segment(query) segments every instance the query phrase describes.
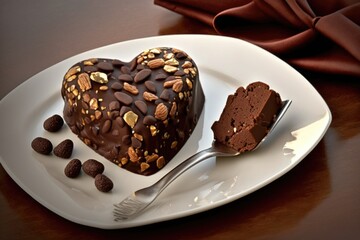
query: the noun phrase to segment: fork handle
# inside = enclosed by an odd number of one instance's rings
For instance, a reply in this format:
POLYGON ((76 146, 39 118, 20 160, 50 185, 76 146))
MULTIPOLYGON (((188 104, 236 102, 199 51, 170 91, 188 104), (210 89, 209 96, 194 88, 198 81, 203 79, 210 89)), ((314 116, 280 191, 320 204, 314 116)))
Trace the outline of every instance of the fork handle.
POLYGON ((148 189, 150 190, 151 188, 151 194, 155 194, 154 200, 170 183, 171 183, 178 177, 186 171, 195 165, 199 163, 208 158, 219 155, 215 148, 210 147, 199 152, 190 157, 177 166, 165 175, 148 189))

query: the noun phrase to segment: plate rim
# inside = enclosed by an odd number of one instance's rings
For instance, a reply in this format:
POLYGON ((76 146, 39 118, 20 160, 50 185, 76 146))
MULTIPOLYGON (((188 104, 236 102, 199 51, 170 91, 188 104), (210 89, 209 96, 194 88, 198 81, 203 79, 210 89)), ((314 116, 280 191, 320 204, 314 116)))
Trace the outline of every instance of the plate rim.
POLYGON ((112 229, 124 228, 145 225, 157 222, 165 221, 195 214, 215 208, 236 200, 267 185, 287 173, 306 157, 316 146, 322 139, 330 125, 332 120, 332 116, 330 110, 325 101, 309 81, 306 80, 301 74, 288 64, 273 54, 257 46, 243 40, 229 37, 215 35, 193 34, 173 34, 171 35, 166 35, 147 37, 123 41, 103 46, 80 53, 63 60, 43 70, 29 78, 23 82, 3 97, 0 102, 0 109, 3 110, 8 102, 12 101, 12 98, 18 93, 19 89, 24 89, 29 85, 34 83, 39 75, 52 69, 55 69, 59 66, 63 65, 70 60, 78 58, 90 52, 96 51, 100 51, 103 49, 114 47, 118 45, 135 44, 142 41, 155 41, 159 39, 172 38, 203 38, 226 39, 233 41, 238 41, 245 45, 267 54, 281 62, 301 76, 306 82, 318 95, 322 101, 326 117, 326 124, 322 132, 321 137, 317 139, 316 143, 308 150, 306 154, 288 169, 285 169, 272 180, 268 182, 264 182, 253 190, 241 196, 233 198, 229 198, 225 200, 217 202, 210 207, 204 210, 202 207, 194 209, 173 215, 169 216, 165 216, 154 221, 144 221, 139 224, 132 222, 120 224, 115 224, 111 226, 106 224, 102 225, 98 223, 86 224, 79 219, 77 220, 63 212, 52 204, 39 197, 36 193, 20 180, 16 174, 12 172, 5 159, 3 159, 3 154, 0 154, 0 162, 7 173, 23 190, 39 203, 60 216, 77 223, 84 225, 101 228, 112 229))

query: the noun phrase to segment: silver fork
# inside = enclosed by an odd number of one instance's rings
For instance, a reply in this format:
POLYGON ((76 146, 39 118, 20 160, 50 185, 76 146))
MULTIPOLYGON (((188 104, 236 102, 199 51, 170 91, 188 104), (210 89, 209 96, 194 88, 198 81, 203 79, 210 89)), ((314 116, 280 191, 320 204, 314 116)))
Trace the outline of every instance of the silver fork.
MULTIPOLYGON (((197 153, 187 159, 180 164, 169 172, 154 184, 150 186, 136 191, 119 203, 114 205, 114 210, 113 212, 115 221, 125 220, 137 215, 154 201, 164 189, 178 177, 183 173, 195 165, 199 163, 208 158, 216 156, 224 157, 231 156, 236 156, 241 153, 215 141, 213 141, 212 146, 197 153)), ((289 107, 292 101, 290 100, 286 100, 282 102, 282 107, 274 122, 270 128, 268 133, 256 147, 252 151, 258 148, 267 138, 276 126, 283 116, 289 107)))

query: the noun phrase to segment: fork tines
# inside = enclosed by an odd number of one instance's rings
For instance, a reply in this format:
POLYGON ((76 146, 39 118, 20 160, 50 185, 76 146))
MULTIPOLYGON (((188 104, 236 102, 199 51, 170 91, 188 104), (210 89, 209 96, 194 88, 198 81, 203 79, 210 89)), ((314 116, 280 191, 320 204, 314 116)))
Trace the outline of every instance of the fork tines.
POLYGON ((133 216, 139 212, 147 206, 147 204, 143 202, 138 200, 135 196, 129 196, 121 202, 117 204, 114 204, 115 210, 114 208, 113 214, 115 218, 114 219, 115 221, 119 221, 128 219, 129 217, 133 216))

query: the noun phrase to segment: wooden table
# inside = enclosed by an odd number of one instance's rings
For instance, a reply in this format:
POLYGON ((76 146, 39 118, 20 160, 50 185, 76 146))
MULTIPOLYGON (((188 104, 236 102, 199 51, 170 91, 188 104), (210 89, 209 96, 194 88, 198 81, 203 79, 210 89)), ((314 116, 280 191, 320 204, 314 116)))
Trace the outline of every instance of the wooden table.
MULTIPOLYGON (((294 169, 276 181, 252 194, 224 206, 206 212, 176 220, 136 228, 117 230, 104 230, 91 228, 73 223, 48 210, 25 193, 0 166, 0 237, 5 239, 97 239, 102 237, 124 239, 223 239, 359 239, 360 235, 360 79, 346 76, 332 76, 302 72, 321 94, 331 109, 333 120, 329 129, 316 148, 294 169)), ((0 6, 0 99, 31 76, 73 55, 98 47, 126 40, 157 35, 172 34, 216 34, 212 28, 154 5, 152 1, 114 0, 100 1, 92 0, 58 1, 39 0, 35 1, 16 0, 2 2, 0 6)))

